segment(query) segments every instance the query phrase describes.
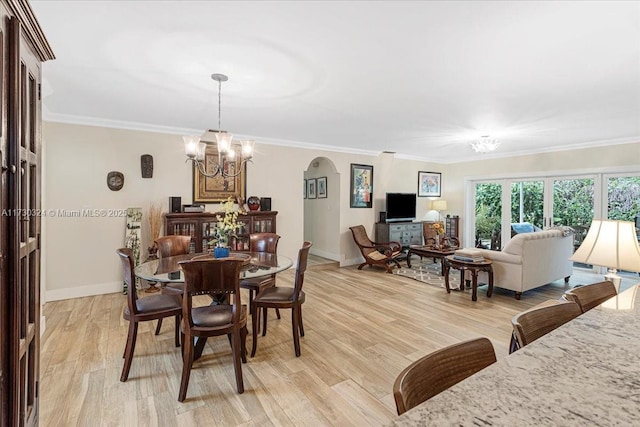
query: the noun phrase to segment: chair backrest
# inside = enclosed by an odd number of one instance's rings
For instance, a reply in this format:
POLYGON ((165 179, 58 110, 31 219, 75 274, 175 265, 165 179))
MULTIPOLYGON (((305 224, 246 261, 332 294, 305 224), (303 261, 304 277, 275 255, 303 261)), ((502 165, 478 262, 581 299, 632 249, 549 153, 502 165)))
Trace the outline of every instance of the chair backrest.
POLYGON ((245 260, 230 257, 228 258, 212 259, 214 258, 183 261, 178 263, 184 272, 185 280, 183 300, 183 317, 188 323, 189 327, 193 327, 192 310, 192 296, 205 294, 214 295, 225 294, 223 295, 233 296, 233 322, 238 322, 240 314, 241 299, 239 289, 240 271, 245 260))
POLYGON ((304 275, 307 267, 308 255, 312 243, 308 241, 305 241, 301 249, 299 250, 297 264, 295 275, 293 301, 297 301, 301 292, 304 280, 304 275))
POLYGON ((157 238, 155 241, 160 258, 178 255, 187 254, 190 252, 190 247, 191 238, 190 236, 176 235, 170 235, 157 238))
POLYGON ((490 341, 486 338, 478 338, 450 346, 436 351, 425 356, 410 365, 400 373, 395 382, 393 388, 397 409, 399 415, 445 390, 486 367, 496 362, 495 351, 490 341))
POLYGON ((280 236, 274 233, 254 233, 250 235, 250 248, 249 248, 251 252, 264 252, 273 254, 277 253, 277 247, 280 236))
POLYGON ((358 246, 363 256, 366 258, 369 253, 376 250, 373 246, 373 242, 368 238, 364 225, 358 225, 350 227, 355 242, 358 246))
POLYGON ((578 304, 582 312, 586 312, 599 305, 605 301, 617 295, 615 287, 613 283, 608 281, 604 281, 596 283, 573 288, 565 292, 567 299, 578 304))
POLYGON ((528 310, 513 317, 512 322, 514 332, 520 346, 525 346, 578 316, 582 313, 578 305, 573 302, 559 302, 556 304, 528 310))
POLYGON ((127 286, 127 301, 129 312, 132 316, 138 312, 136 303, 137 297, 135 278, 133 252, 131 248, 121 248, 116 250, 116 252, 120 258, 123 268, 123 279, 127 286))

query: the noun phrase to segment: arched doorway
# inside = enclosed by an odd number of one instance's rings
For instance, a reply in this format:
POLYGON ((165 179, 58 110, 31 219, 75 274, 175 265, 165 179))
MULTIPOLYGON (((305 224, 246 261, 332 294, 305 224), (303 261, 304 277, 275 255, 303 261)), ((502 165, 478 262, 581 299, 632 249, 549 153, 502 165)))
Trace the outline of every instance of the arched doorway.
POLYGON ((311 253, 320 257, 336 261, 340 261, 340 176, 334 164, 330 159, 323 157, 317 157, 311 161, 304 173, 304 181, 306 185, 304 205, 304 239, 313 242, 311 253))

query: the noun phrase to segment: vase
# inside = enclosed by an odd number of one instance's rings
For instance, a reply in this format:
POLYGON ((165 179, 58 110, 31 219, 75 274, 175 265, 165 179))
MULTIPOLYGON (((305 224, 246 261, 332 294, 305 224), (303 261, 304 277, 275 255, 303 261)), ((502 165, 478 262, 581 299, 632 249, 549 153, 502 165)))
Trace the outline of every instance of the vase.
POLYGON ((230 253, 230 248, 228 247, 220 247, 218 246, 214 248, 214 258, 224 258, 229 257, 230 253))
POLYGON ((256 211, 259 209, 260 205, 260 199, 256 196, 252 196, 247 199, 247 204, 250 210, 252 211, 256 211))

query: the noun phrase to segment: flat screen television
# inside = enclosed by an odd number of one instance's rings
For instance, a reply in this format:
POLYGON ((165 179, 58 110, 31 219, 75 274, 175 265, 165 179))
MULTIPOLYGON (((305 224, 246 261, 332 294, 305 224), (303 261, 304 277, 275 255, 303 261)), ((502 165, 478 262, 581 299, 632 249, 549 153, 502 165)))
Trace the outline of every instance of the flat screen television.
POLYGON ((386 193, 386 222, 392 222, 411 221, 416 218, 416 193, 386 193))

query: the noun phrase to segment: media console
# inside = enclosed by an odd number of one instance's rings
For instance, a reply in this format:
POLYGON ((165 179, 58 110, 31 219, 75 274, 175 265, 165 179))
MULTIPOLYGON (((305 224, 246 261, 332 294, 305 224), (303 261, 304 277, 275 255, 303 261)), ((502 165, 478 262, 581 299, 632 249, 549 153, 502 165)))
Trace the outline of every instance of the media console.
POLYGON ((422 245, 422 222, 396 222, 394 223, 376 223, 376 242, 386 242, 395 241, 400 243, 403 247, 405 249, 412 245, 422 245))

